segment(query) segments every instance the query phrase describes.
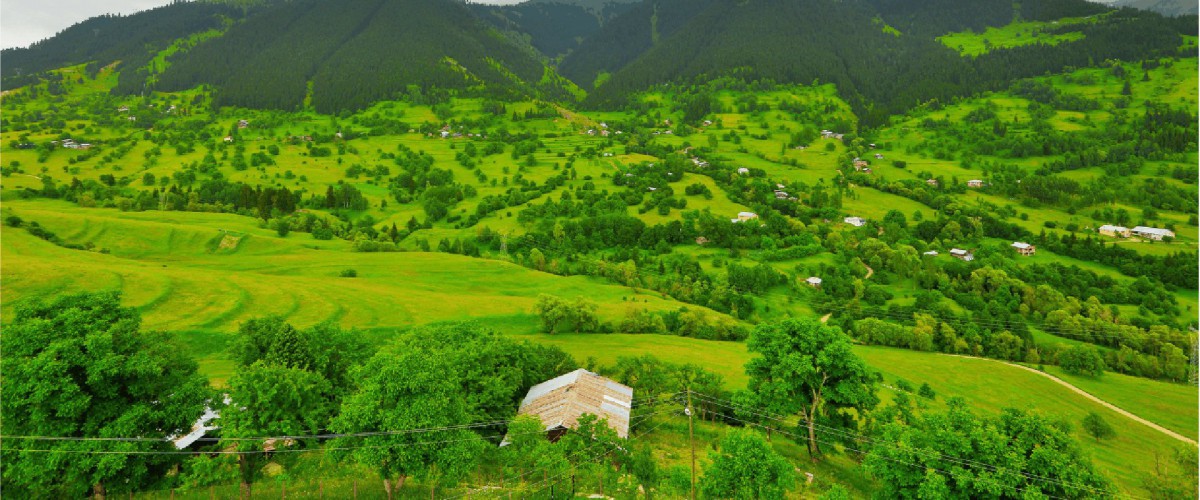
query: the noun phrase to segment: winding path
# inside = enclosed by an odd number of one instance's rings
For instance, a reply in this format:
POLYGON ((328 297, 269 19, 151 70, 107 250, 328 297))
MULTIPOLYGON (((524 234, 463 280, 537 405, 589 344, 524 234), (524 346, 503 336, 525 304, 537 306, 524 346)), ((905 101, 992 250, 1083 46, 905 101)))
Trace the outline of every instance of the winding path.
POLYGON ((957 357, 986 360, 1001 363, 1022 369, 1050 379, 1055 382, 1082 396, 1107 408, 1128 418, 1143 424, 1168 436, 1194 446, 1198 445, 1196 441, 1125 410, 1099 398, 1053 375, 1019 364, 987 358, 980 358, 971 356, 951 355, 957 357))

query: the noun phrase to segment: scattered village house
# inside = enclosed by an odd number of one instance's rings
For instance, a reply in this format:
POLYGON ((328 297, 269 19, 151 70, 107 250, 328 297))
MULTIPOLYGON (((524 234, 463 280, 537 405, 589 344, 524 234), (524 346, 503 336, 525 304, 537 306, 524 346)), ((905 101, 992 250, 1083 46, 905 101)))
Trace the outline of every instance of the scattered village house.
POLYGON ((857 227, 861 227, 865 224, 865 220, 859 217, 845 217, 844 222, 853 226, 857 227))
POLYGON ((1142 226, 1136 226, 1130 231, 1134 235, 1151 240, 1160 241, 1165 237, 1175 238, 1175 234, 1172 230, 1165 229, 1142 226))
POLYGON ((967 186, 970 187, 976 188, 983 187, 984 183, 982 180, 977 179, 967 180, 967 186))
POLYGON ((1131 231, 1127 227, 1111 225, 1106 224, 1099 227, 1098 232, 1102 235, 1113 237, 1127 238, 1131 236, 1131 231))
POLYGON ((938 256, 939 254, 938 252, 934 250, 930 250, 923 253, 923 255, 930 256, 938 256))
POLYGON ((1033 255, 1036 251, 1036 247, 1030 244, 1022 242, 1013 242, 1011 246, 1021 255, 1028 256, 1033 255))
POLYGON ((973 261, 975 256, 967 250, 954 248, 950 250, 950 254, 954 257, 966 261, 973 261))
POLYGON ((531 387, 518 410, 518 415, 531 415, 540 419, 550 441, 556 441, 570 429, 574 428, 582 415, 591 414, 606 420, 608 425, 622 438, 628 437, 630 415, 633 395, 633 389, 584 369, 579 369, 531 387))
POLYGON ((738 213, 737 218, 730 220, 735 223, 742 222, 758 218, 757 214, 753 212, 744 211, 738 213))
POLYGON ((938 185, 938 181, 936 179, 930 178, 925 181, 927 185, 934 186, 936 187, 938 185))
POLYGON ((737 173, 740 174, 744 175, 749 173, 749 169, 745 167, 742 167, 737 169, 737 173))
POLYGON ((810 286, 819 288, 822 282, 822 279, 814 276, 815 277, 810 277, 806 279, 806 283, 810 286))

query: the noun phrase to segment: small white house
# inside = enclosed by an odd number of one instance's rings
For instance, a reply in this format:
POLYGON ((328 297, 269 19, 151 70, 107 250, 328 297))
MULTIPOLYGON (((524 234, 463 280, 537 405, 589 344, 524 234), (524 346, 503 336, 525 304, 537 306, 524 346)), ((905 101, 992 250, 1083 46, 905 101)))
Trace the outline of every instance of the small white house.
POLYGON ((931 250, 923 253, 923 255, 930 256, 938 256, 939 254, 937 251, 931 250))
POLYGON ((853 226, 857 227, 861 227, 865 225, 865 220, 859 217, 845 217, 844 222, 853 226))
POLYGON ((1116 237, 1127 238, 1131 236, 1132 232, 1131 230, 1125 227, 1106 224, 1098 227, 1098 232, 1102 235, 1116 237))
POLYGON ((1036 251, 1036 246, 1023 242, 1013 242, 1011 246, 1013 248, 1020 254, 1026 256, 1033 255, 1036 251))
POLYGON ((749 173, 749 169, 745 167, 741 167, 737 169, 737 173, 743 175, 745 175, 749 173))
POLYGON ((965 261, 974 261, 974 256, 967 250, 954 248, 950 250, 950 254, 955 258, 965 261))
POLYGON ((814 276, 815 277, 810 277, 806 279, 806 283, 810 286, 815 287, 820 287, 821 283, 822 283, 822 279, 814 276))
POLYGON ((985 181, 977 179, 967 180, 967 185, 968 187, 977 188, 983 187, 985 181))
POLYGON ((734 222, 743 222, 754 219, 759 218, 758 214, 752 212, 744 211, 738 213, 736 218, 731 220, 734 222))
POLYGON ((1136 226, 1130 231, 1134 235, 1151 240, 1160 241, 1165 237, 1175 238, 1175 233, 1167 229, 1157 228, 1142 226, 1136 226))

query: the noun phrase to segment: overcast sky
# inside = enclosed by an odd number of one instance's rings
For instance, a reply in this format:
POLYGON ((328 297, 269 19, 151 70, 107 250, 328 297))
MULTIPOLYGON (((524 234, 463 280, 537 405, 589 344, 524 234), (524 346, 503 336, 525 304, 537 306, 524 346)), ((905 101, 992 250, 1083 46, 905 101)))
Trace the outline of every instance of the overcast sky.
POLYGON ((92 17, 103 14, 118 13, 126 14, 168 4, 170 0, 2 0, 0 4, 0 46, 6 48, 27 46, 34 42, 47 38, 72 25, 92 17))
MULTIPOLYGON (((25 47, 37 41, 47 38, 72 25, 97 15, 117 13, 127 14, 167 4, 171 0, 2 0, 0 4, 0 48, 25 47)), ((522 0, 486 0, 473 3, 507 4, 518 3, 522 0)))

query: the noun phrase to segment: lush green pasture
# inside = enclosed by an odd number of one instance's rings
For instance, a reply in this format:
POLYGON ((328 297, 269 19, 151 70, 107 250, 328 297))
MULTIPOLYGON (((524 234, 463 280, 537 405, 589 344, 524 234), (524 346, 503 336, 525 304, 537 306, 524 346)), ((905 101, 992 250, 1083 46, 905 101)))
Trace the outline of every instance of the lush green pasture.
MULTIPOLYGON (((1096 462, 1126 493, 1143 496, 1140 475, 1151 470, 1156 452, 1167 456, 1179 442, 1147 427, 1129 420, 1041 376, 996 361, 878 347, 857 346, 854 351, 884 375, 885 382, 891 386, 899 377, 917 384, 928 383, 937 392, 939 402, 950 396, 961 397, 978 410, 994 412, 1006 407, 1034 410, 1070 421, 1074 433, 1096 462), (1115 438, 1097 443, 1082 431, 1078 421, 1090 411, 1099 413, 1119 430, 1115 438)), ((634 356, 650 353, 670 362, 698 364, 723 375, 730 389, 744 388, 747 380, 742 367, 750 357, 743 343, 715 342, 660 335, 613 335, 535 335, 528 338, 563 348, 581 360, 592 357, 602 364, 613 363, 619 356, 634 356)), ((1196 392, 1184 386, 1106 373, 1101 382, 1087 381, 1085 389, 1103 399, 1114 398, 1111 402, 1132 413, 1170 428, 1195 427, 1196 419, 1194 412, 1171 414, 1169 408, 1196 407, 1196 392), (1102 392, 1093 392, 1091 388, 1103 386, 1102 392)))
POLYGON ((1114 373, 1105 373, 1101 378, 1068 374, 1057 366, 1046 366, 1047 372, 1068 382, 1099 398, 1190 438, 1197 439, 1198 406, 1196 386, 1166 383, 1114 373))
POLYGON ((1049 22, 1035 21, 1022 21, 1014 22, 1002 27, 987 27, 983 34, 970 31, 951 33, 937 38, 945 45, 966 56, 977 56, 995 49, 1015 47, 1034 44, 1056 45, 1060 43, 1082 39, 1084 35, 1076 30, 1062 33, 1047 33, 1050 28, 1057 28, 1061 25, 1077 24, 1093 20, 1085 18, 1065 18, 1049 22))

